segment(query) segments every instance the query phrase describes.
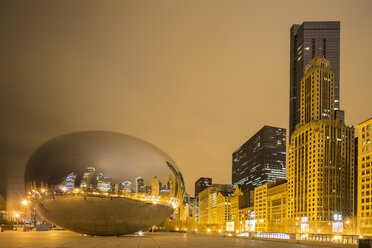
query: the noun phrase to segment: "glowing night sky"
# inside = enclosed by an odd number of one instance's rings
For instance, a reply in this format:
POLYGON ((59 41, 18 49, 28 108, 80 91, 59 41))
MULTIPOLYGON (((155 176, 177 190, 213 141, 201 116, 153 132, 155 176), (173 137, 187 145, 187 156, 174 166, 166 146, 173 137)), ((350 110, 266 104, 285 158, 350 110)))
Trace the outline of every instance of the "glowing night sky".
POLYGON ((372 1, 302 1, 298 0, 288 1, 238 1, 201 0, 177 1, 139 1, 1 1, 0 6, 1 43, 0 48, 0 107, 1 111, 0 132, 0 189, 7 185, 8 192, 20 194, 23 190, 23 170, 29 156, 42 142, 59 135, 80 130, 108 130, 130 134, 152 143, 168 153, 178 164, 184 176, 188 192, 193 194, 195 181, 200 177, 212 177, 214 183, 231 183, 232 152, 265 124, 287 128, 289 120, 289 30, 292 24, 300 24, 304 21, 341 21, 341 109, 346 110, 346 124, 355 125, 372 116, 371 98, 372 80, 370 65, 372 56, 372 1))

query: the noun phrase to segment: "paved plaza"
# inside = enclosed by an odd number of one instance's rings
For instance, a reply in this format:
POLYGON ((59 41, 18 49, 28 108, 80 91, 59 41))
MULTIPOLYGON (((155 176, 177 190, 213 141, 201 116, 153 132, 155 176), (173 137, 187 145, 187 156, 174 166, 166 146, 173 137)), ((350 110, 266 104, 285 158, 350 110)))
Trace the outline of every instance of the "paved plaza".
POLYGON ((176 233, 145 233, 143 237, 131 235, 116 237, 96 237, 84 236, 68 231, 52 231, 40 232, 32 231, 28 232, 14 231, 0 232, 0 248, 72 248, 76 247, 83 248, 101 248, 106 247, 111 248, 193 248, 191 247, 199 248, 214 247, 216 248, 229 247, 233 248, 238 247, 282 248, 293 248, 297 247, 306 248, 315 248, 315 246, 290 244, 278 242, 249 240, 242 238, 230 238, 224 237, 206 236, 194 234, 176 233))

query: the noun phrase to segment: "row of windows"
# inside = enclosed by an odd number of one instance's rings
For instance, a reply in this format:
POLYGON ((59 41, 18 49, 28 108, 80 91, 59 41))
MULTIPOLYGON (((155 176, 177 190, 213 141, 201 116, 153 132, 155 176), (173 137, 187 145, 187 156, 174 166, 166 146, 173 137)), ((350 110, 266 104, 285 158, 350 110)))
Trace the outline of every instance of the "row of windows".
POLYGON ((369 123, 368 125, 362 128, 362 132, 366 132, 365 131, 370 129, 371 125, 369 123))
POLYGON ((367 132, 365 135, 363 132, 362 136, 362 140, 363 139, 370 136, 370 132, 367 132))

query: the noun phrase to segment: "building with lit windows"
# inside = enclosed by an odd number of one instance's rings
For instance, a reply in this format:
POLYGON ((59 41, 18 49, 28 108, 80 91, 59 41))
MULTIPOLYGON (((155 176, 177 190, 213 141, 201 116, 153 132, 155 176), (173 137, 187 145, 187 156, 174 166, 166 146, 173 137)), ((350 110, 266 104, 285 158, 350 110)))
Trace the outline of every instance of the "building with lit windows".
POLYGON ((161 185, 159 179, 156 177, 154 177, 151 182, 151 196, 155 196, 153 197, 159 196, 160 190, 161 185))
POLYGON ((346 126, 342 119, 336 118, 335 113, 335 98, 334 73, 331 69, 330 62, 326 58, 314 57, 305 68, 304 76, 301 82, 300 115, 300 122, 292 134, 288 154, 288 190, 287 217, 291 232, 320 233, 337 233, 342 232, 343 221, 354 214, 354 128, 346 126))
POLYGON ((358 225, 359 233, 363 235, 372 235, 372 182, 371 178, 372 174, 372 142, 371 144, 372 136, 372 118, 371 118, 357 125, 358 135, 358 164, 358 192, 357 203, 358 208, 357 212, 358 220, 358 225))
POLYGON ((256 187, 255 190, 255 196, 254 211, 255 215, 254 217, 256 222, 255 229, 256 232, 267 232, 268 230, 268 221, 267 200, 267 196, 268 184, 264 184, 264 185, 256 187))
POLYGON ((256 226, 255 230, 258 232, 288 232, 288 227, 286 219, 287 211, 286 207, 287 205, 287 180, 280 179, 272 183, 263 185, 256 188, 255 189, 254 217, 256 226))
POLYGON ((184 199, 182 203, 179 208, 180 219, 181 221, 186 223, 189 222, 188 224, 192 223, 195 224, 196 224, 196 219, 193 215, 193 203, 195 200, 195 198, 194 197, 190 197, 190 195, 186 194, 185 193, 184 199))
POLYGON ((332 69, 334 73, 334 106, 334 111, 340 108, 340 58, 340 21, 323 21, 321 22, 305 22, 301 24, 294 24, 290 30, 290 111, 289 136, 291 136, 296 126, 300 121, 300 111, 301 107, 300 103, 301 93, 301 81, 304 75, 305 66, 315 57, 325 57, 330 61, 332 69))
POLYGON ((195 183, 195 197, 198 197, 199 193, 205 189, 206 188, 212 185, 212 178, 208 178, 202 177, 198 179, 195 183))
POLYGON ((95 172, 95 168, 93 167, 87 167, 84 173, 80 183, 80 187, 82 190, 86 190, 91 188, 92 181, 91 183, 91 181, 93 177, 95 172))
POLYGON ((254 224, 253 202, 254 200, 254 190, 244 190, 238 185, 234 190, 231 200, 231 204, 229 224, 228 225, 233 229, 229 231, 241 232, 248 231, 255 231, 254 224))
POLYGON ((111 177, 106 177, 102 174, 104 173, 100 173, 97 177, 97 190, 103 192, 107 192, 111 190, 111 177))
POLYGON ((65 180, 65 186, 68 187, 72 188, 75 187, 76 174, 74 172, 70 172, 72 173, 69 173, 65 180))
POLYGON ((141 177, 137 177, 136 180, 136 193, 144 193, 145 191, 144 179, 141 177))
POLYGON ((231 212, 231 204, 232 192, 228 192, 220 191, 217 195, 216 210, 217 208, 217 224, 221 230, 224 230, 226 226, 226 223, 229 221, 231 212))
POLYGON ((195 205, 196 205, 194 209, 194 214, 196 218, 196 221, 199 222, 199 193, 208 187, 210 187, 212 184, 212 178, 208 178, 202 177, 195 182, 195 199, 196 197, 195 205))
POLYGON ((223 192, 228 194, 231 193, 232 195, 232 186, 228 184, 212 184, 211 186, 205 189, 199 193, 199 217, 198 224, 207 225, 217 225, 217 200, 218 194, 219 192, 223 192))
POLYGON ((267 202, 268 228, 268 232, 288 232, 287 215, 287 189, 288 185, 286 180, 279 180, 275 182, 268 185, 267 194, 267 202))
POLYGON ((232 182, 234 189, 237 185, 241 185, 245 189, 253 189, 258 186, 272 182, 276 179, 286 179, 286 129, 270 126, 265 126, 260 130, 246 142, 233 153, 232 158, 233 158, 232 165, 232 182))

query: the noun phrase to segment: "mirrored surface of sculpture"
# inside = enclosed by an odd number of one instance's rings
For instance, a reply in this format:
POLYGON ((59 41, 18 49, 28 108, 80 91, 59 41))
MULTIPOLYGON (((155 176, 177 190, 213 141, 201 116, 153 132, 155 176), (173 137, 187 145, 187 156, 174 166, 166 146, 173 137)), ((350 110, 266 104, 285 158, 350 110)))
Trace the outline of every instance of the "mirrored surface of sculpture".
POLYGON ((80 233, 92 235, 119 235, 146 230, 165 221, 174 211, 182 201, 185 188, 182 175, 175 163, 168 155, 158 148, 146 142, 131 136, 118 133, 103 131, 88 131, 68 134, 54 138, 39 147, 31 156, 26 167, 25 176, 25 183, 28 196, 35 206, 37 211, 47 220, 61 227, 80 233))

